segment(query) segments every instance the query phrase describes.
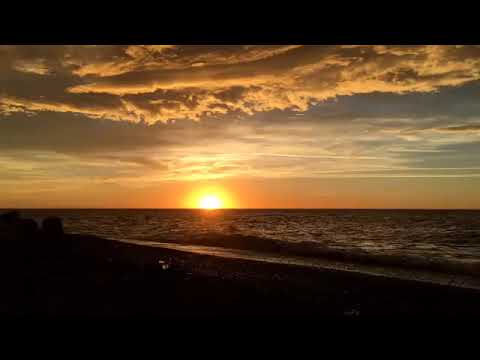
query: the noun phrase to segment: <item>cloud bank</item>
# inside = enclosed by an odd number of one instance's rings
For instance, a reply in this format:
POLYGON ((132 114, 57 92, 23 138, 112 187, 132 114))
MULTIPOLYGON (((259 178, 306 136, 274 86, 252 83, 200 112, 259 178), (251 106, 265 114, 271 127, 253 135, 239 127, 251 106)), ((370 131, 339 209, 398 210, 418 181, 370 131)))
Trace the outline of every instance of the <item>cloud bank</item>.
POLYGON ((207 117, 236 113, 251 115, 255 113, 290 109, 305 112, 316 103, 341 96, 379 92, 402 94, 414 92, 423 93, 437 91, 443 87, 457 86, 480 79, 480 46, 271 46, 169 46, 136 46, 75 46, 1 47, 0 52, 3 59, 0 68, 4 75, 0 100, 2 112, 23 111, 47 111, 80 113, 90 117, 151 123, 180 119, 198 120, 207 117), (52 90, 46 95, 42 92, 47 88, 52 90))

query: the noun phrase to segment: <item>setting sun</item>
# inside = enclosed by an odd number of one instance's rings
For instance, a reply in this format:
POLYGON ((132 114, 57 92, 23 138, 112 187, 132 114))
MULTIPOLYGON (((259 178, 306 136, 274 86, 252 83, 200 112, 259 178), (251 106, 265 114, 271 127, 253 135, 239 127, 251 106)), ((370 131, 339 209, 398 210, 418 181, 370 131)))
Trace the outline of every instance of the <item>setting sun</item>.
POLYGON ((185 208, 206 209, 205 210, 236 208, 237 204, 233 195, 227 188, 217 183, 211 183, 209 184, 199 184, 193 188, 191 190, 184 198, 185 208))
POLYGON ((202 197, 200 200, 199 207, 205 209, 217 209, 221 207, 222 206, 222 202, 221 201, 217 196, 213 195, 209 195, 202 197))

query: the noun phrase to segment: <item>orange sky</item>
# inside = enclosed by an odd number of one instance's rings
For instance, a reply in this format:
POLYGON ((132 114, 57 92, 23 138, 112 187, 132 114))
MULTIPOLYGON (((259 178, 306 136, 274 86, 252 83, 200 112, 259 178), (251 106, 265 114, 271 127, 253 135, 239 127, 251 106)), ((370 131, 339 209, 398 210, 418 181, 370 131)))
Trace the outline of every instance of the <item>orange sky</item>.
POLYGON ((95 186, 84 186, 63 192, 25 192, 24 196, 5 198, 5 207, 17 207, 22 208, 37 207, 70 208, 68 207, 92 208, 174 208, 197 207, 199 197, 204 194, 218 194, 224 201, 224 207, 255 208, 431 208, 477 208, 480 201, 477 182, 470 179, 450 179, 446 178, 434 179, 417 179, 401 178, 399 179, 310 179, 278 180, 264 179, 233 180, 206 182, 169 182, 134 190, 124 188, 118 185, 106 184, 95 186))
POLYGON ((408 46, 358 45, 354 46, 274 45, 149 45, 83 46, 53 45, 49 46, 0 46, 0 208, 57 207, 69 208, 148 207, 168 208, 197 206, 200 196, 218 192, 226 207, 288 208, 480 208, 480 101, 480 46, 408 46))

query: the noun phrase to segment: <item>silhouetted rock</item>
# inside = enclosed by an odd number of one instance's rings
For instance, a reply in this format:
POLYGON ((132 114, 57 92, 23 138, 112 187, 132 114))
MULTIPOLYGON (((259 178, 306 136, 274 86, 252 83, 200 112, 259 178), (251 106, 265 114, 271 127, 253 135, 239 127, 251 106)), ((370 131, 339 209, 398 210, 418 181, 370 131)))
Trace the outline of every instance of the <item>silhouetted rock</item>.
POLYGON ((19 238, 19 229, 17 225, 20 217, 19 213, 15 211, 11 211, 0 215, 0 239, 2 240, 11 241, 15 240, 19 238))
POLYGON ((2 223, 8 225, 13 225, 20 219, 20 215, 19 212, 15 211, 10 211, 6 213, 0 215, 0 223, 2 223))
POLYGON ((19 219, 16 225, 18 234, 23 238, 26 239, 31 239, 36 235, 38 230, 38 226, 36 222, 32 219, 19 219))
POLYGON ((63 224, 61 219, 57 217, 48 217, 43 220, 42 225, 42 230, 44 234, 50 237, 55 238, 61 237, 64 235, 63 224))

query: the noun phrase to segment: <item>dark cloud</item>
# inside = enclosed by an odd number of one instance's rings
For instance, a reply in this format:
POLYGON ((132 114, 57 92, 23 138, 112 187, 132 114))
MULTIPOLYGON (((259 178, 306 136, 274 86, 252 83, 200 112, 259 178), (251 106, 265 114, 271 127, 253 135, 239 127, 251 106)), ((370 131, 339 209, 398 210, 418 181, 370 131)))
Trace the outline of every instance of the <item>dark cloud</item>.
POLYGON ((22 113, 18 113, 0 120, 0 148, 7 150, 44 150, 68 153, 79 153, 117 151, 151 147, 169 144, 168 140, 159 137, 154 134, 162 126, 158 125, 137 124, 125 121, 121 122, 106 120, 96 120, 80 115, 65 114, 49 112, 45 112, 40 116, 26 116, 22 113))
POLYGON ((369 94, 359 94, 355 96, 341 96, 331 100, 320 102, 309 110, 308 114, 311 118, 332 119, 336 121, 361 118, 370 119, 399 119, 424 119, 428 118, 445 119, 445 123, 467 118, 480 116, 480 81, 472 81, 460 87, 442 87, 437 92, 423 93, 410 93, 402 94, 374 92, 369 94))

